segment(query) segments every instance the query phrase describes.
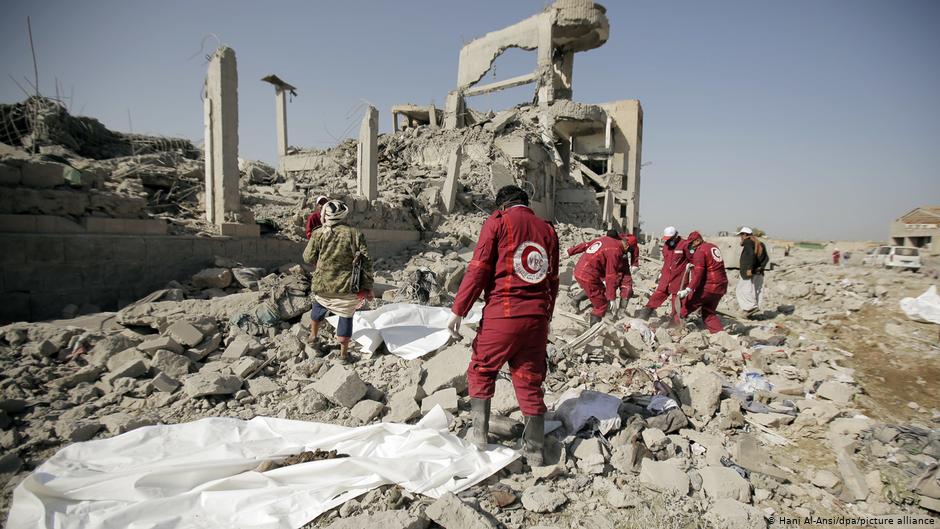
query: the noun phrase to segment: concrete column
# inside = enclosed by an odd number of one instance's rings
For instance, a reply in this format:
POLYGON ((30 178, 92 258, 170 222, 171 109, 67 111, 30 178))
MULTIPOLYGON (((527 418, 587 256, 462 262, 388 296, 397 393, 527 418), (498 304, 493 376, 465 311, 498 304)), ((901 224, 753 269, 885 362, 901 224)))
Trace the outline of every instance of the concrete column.
POLYGON ((212 101, 208 96, 204 100, 204 159, 205 165, 204 174, 205 184, 204 203, 207 222, 215 224, 214 179, 213 154, 214 150, 213 146, 212 125, 212 101))
POLYGON ((537 67, 542 76, 538 81, 537 100, 539 104, 546 104, 551 103, 554 99, 554 80, 553 48, 552 37, 554 22, 554 16, 544 16, 539 19, 538 29, 537 67))
POLYGON ((276 115, 277 141, 277 151, 279 159, 287 155, 288 142, 287 127, 287 94, 285 90, 281 89, 276 89, 275 95, 276 115))
POLYGON ((456 195, 459 182, 462 159, 462 153, 461 146, 457 145, 452 150, 448 159, 447 174, 441 193, 445 211, 450 213, 454 210, 456 203, 456 195))
POLYGON ((399 130, 398 121, 399 117, 398 113, 393 111, 392 114, 393 128, 393 132, 397 132, 399 130))
POLYGON ((211 211, 210 221, 217 225, 222 224, 230 214, 238 214, 240 207, 238 157, 238 125, 237 70, 236 57, 233 49, 224 46, 215 52, 210 61, 206 82, 206 117, 209 121, 207 126, 206 165, 207 199, 211 194, 213 206, 207 206, 207 215, 211 211), (210 183, 212 190, 208 190, 210 183))
POLYGON ((378 161, 377 146, 378 122, 378 112, 375 107, 369 106, 362 121, 357 152, 358 193, 371 201, 375 200, 378 196, 378 189, 377 166, 378 161))
POLYGON ((429 117, 429 124, 431 129, 438 129, 439 127, 437 115, 437 110, 434 104, 431 104, 428 109, 429 117))

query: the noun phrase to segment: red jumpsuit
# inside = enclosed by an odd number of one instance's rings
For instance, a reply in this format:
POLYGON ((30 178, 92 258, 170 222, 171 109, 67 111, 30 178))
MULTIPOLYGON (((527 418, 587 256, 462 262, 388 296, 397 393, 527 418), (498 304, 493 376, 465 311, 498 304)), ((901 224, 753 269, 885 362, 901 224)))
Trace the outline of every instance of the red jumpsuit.
POLYGON ((472 398, 492 399, 497 375, 503 364, 508 362, 518 403, 523 414, 529 416, 544 414, 546 410, 542 386, 546 373, 546 348, 550 321, 558 291, 558 238, 552 225, 536 216, 529 207, 514 206, 504 210, 497 210, 484 223, 473 255, 452 306, 452 313, 464 317, 480 294, 484 292, 483 318, 473 343, 473 351, 467 372, 468 392, 472 398))
POLYGON ((713 244, 703 241, 694 251, 691 260, 693 266, 690 279, 687 287, 693 291, 686 299, 682 311, 683 318, 701 307, 703 321, 706 327, 712 334, 722 331, 723 327, 717 315, 716 310, 721 299, 727 290, 728 282, 722 257, 718 248, 713 244))
POLYGON ((321 217, 321 213, 319 208, 309 215, 306 221, 305 226, 305 230, 306 238, 310 240, 313 230, 314 230, 322 226, 321 217))
POLYGON ((656 310, 671 295, 673 299, 672 315, 676 318, 675 303, 675 296, 681 288, 682 279, 687 265, 686 241, 680 239, 673 249, 664 243, 662 249, 663 265, 658 285, 648 301, 645 307, 656 310))
POLYGON ((592 302, 592 316, 604 317, 611 301, 615 300, 619 285, 622 298, 628 298, 632 292, 632 278, 629 273, 629 262, 624 252, 622 240, 606 236, 579 244, 566 250, 569 256, 584 253, 576 265, 573 276, 592 302))
POLYGON ((839 265, 841 253, 837 250, 832 253, 832 261, 834 265, 839 265))

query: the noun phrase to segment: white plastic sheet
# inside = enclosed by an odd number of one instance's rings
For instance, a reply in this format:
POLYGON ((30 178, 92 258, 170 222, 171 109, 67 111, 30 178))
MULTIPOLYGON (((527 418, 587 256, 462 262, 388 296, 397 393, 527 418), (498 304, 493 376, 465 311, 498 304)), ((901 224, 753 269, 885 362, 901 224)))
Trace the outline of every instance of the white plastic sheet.
POLYGON ((588 390, 574 388, 566 391, 556 401, 553 414, 554 419, 562 421, 568 435, 574 435, 583 428, 592 417, 598 420, 598 429, 602 434, 606 434, 620 426, 621 420, 618 411, 622 399, 609 394, 588 390))
POLYGON ((353 428, 325 424, 261 417, 247 421, 225 418, 210 418, 184 424, 144 427, 115 437, 69 445, 40 466, 15 489, 7 529, 69 529, 106 528, 110 529, 241 528, 297 529, 324 512, 381 485, 397 483, 409 491, 436 498, 447 492, 460 492, 496 472, 519 456, 513 450, 497 446, 483 453, 447 431, 447 417, 438 406, 415 425, 385 423, 353 428), (302 463, 261 473, 253 471, 261 461, 315 449, 335 449, 352 457, 302 463))
MULTIPOLYGON (((359 311, 354 314, 352 339, 359 343, 365 352, 374 353, 384 341, 389 352, 404 359, 411 360, 432 352, 444 346, 450 338, 447 323, 452 312, 447 308, 426 306, 408 303, 395 303, 382 306, 373 311, 359 311)), ((474 306, 462 323, 475 323, 481 319, 481 312, 478 307, 474 306)), ((335 327, 338 322, 338 317, 332 316, 326 319, 335 327)))
POLYGON ((909 318, 919 321, 940 324, 940 295, 937 294, 936 286, 931 286, 928 290, 916 298, 903 298, 899 303, 902 310, 909 318))

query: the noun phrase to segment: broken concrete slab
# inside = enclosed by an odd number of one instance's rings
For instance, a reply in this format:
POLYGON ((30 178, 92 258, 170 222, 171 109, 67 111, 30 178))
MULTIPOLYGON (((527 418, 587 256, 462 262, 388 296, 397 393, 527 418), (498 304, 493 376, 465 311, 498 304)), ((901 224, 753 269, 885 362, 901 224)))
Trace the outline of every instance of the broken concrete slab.
POLYGON ((351 410, 351 415, 357 418, 364 423, 368 423, 381 414, 385 410, 385 405, 380 402, 372 400, 362 400, 354 405, 351 410))
POLYGON ((428 518, 405 510, 390 510, 369 514, 365 514, 337 519, 329 525, 325 529, 360 529, 365 528, 388 529, 426 529, 429 524, 428 518))
POLYGON ((185 356, 166 350, 159 350, 154 353, 150 363, 152 368, 169 376, 178 379, 189 373, 192 367, 192 362, 185 356))
POLYGON ((205 337, 201 331, 185 320, 179 320, 166 329, 165 334, 181 345, 187 347, 193 347, 200 343, 205 337))
POLYGON ((106 383, 112 384, 116 379, 124 377, 131 378, 135 378, 146 374, 149 370, 148 365, 142 360, 137 359, 127 362, 109 372, 103 379, 106 383))
POLYGON ((684 382, 688 388, 692 406, 698 416, 711 418, 718 409, 722 386, 720 376, 714 369, 700 363, 694 366, 691 373, 684 382))
POLYGON ((839 470, 842 475, 842 479, 845 486, 844 491, 848 496, 850 501, 864 501, 868 496, 870 492, 865 477, 856 465, 851 456, 846 450, 836 450, 837 462, 839 470))
POLYGON ((105 364, 110 372, 125 364, 137 360, 141 360, 145 362, 150 361, 147 355, 141 351, 135 348, 130 348, 119 352, 109 357, 105 364))
POLYGON ((446 529, 496 529, 497 525, 493 520, 462 501, 455 494, 447 492, 425 510, 425 515, 440 526, 446 529))
POLYGON ((117 435, 145 426, 156 424, 156 422, 153 418, 145 416, 134 416, 123 412, 119 412, 100 417, 99 420, 111 435, 117 435))
POLYGON ((446 388, 436 392, 433 394, 422 399, 421 408, 421 413, 425 414, 431 410, 437 405, 440 405, 445 411, 453 413, 457 411, 458 407, 458 394, 456 388, 446 388))
POLYGON ((681 469, 677 467, 675 463, 670 461, 655 461, 648 459, 643 459, 641 463, 640 476, 640 483, 653 490, 660 492, 674 492, 683 495, 687 495, 690 489, 691 482, 687 473, 681 469))
POLYGON ((858 387, 847 383, 830 380, 820 385, 816 392, 817 396, 832 401, 843 404, 847 404, 851 402, 858 391, 858 387))
POLYGON ((234 361, 238 360, 249 353, 251 345, 247 338, 242 336, 238 336, 228 345, 221 356, 222 360, 229 361, 234 361))
POLYGON ((151 384, 155 390, 166 393, 174 393, 180 386, 179 381, 171 377, 164 372, 160 372, 151 380, 151 384))
POLYGON ((702 479, 702 487, 707 497, 715 499, 730 498, 743 503, 750 503, 751 496, 750 487, 750 483, 734 470, 728 467, 720 466, 708 466, 699 470, 699 473, 702 479))
POLYGON ((183 352, 183 347, 169 336, 161 336, 143 342, 135 346, 137 350, 147 353, 153 353, 159 350, 168 350, 175 353, 180 354, 183 352))
POLYGON ((230 395, 242 388, 242 380, 236 376, 230 375, 226 375, 216 372, 200 372, 195 374, 187 376, 183 381, 183 390, 192 398, 214 395, 230 395))
POLYGON ((394 394, 390 398, 388 404, 389 411, 383 419, 383 421, 404 423, 421 416, 421 410, 415 401, 410 391, 403 391, 394 394))
POLYGON ((820 470, 815 472, 812 478, 811 483, 816 486, 828 490, 833 490, 841 482, 840 478, 833 473, 827 470, 820 470))
POLYGON ((335 404, 346 407, 351 408, 366 395, 367 387, 354 370, 337 364, 313 384, 314 389, 335 404))
POLYGON ((204 289, 213 288, 218 288, 223 289, 231 285, 233 278, 232 272, 228 269, 224 268, 210 268, 203 270, 192 276, 192 282, 195 287, 204 289))
POLYGON ((553 512, 568 501, 565 494, 546 485, 539 485, 526 488, 522 495, 522 505, 526 510, 538 513, 548 513, 553 512))
POLYGON ((260 359, 254 357, 246 356, 238 359, 231 367, 232 373, 240 378, 244 378, 258 369, 263 363, 260 359))
POLYGON ((767 525, 762 512, 757 508, 729 498, 722 498, 714 502, 705 515, 705 519, 713 527, 724 529, 766 529, 767 525))
POLYGON ((104 367, 94 365, 84 367, 75 372, 53 380, 49 382, 49 386, 65 389, 70 389, 82 383, 91 383, 97 380, 104 371, 104 367))
POLYGON ((426 371, 426 375, 423 387, 426 393, 430 395, 441 389, 452 387, 459 393, 464 393, 467 387, 466 372, 470 362, 470 349, 463 344, 457 343, 438 352, 436 356, 425 362, 424 367, 426 371))

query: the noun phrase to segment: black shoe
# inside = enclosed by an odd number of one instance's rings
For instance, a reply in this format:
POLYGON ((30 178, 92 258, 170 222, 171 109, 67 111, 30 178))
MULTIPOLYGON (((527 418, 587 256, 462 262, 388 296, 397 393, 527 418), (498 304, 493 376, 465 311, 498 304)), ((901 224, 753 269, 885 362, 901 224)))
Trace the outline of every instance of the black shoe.
POLYGON ((602 321, 602 317, 601 316, 597 316, 592 314, 590 317, 590 326, 592 327, 601 321, 602 321))
POLYGON ((636 311, 634 318, 640 319, 644 321, 648 321, 653 314, 654 310, 648 307, 644 307, 636 311))
POLYGON ((467 438, 480 450, 484 450, 488 444, 489 423, 489 419, 491 407, 491 399, 485 399, 471 398, 472 435, 467 438))

